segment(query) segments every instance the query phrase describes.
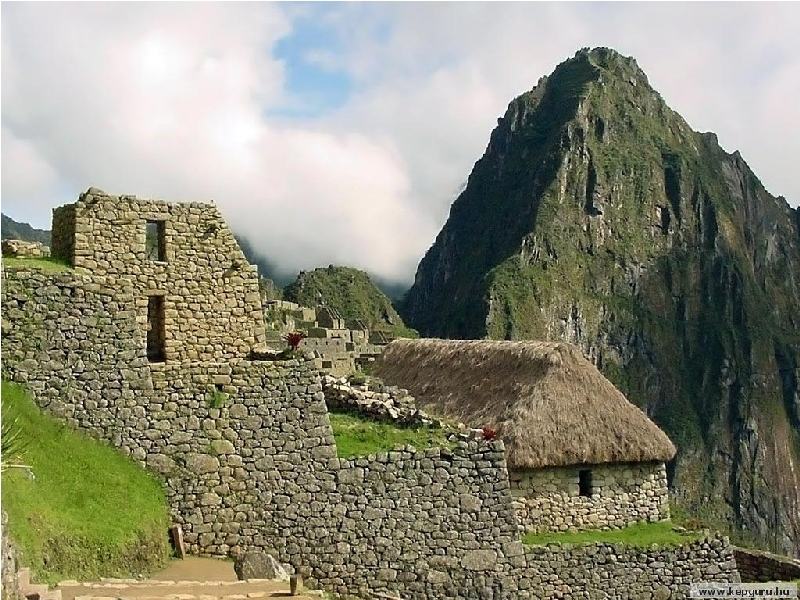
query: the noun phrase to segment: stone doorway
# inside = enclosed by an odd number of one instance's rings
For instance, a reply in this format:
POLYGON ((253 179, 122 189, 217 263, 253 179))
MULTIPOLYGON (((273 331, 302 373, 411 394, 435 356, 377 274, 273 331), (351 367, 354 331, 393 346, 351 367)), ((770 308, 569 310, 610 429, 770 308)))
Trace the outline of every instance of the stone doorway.
POLYGON ((153 295, 148 297, 147 322, 147 357, 150 362, 164 362, 166 358, 165 347, 165 320, 164 295, 153 295))

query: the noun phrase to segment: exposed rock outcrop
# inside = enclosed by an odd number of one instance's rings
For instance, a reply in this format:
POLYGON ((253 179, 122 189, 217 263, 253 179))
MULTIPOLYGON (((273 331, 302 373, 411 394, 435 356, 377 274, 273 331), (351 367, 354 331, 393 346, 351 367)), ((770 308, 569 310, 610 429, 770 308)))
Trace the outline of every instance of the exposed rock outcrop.
POLYGON ((787 553, 800 554, 800 263, 800 227, 797 214, 784 199, 769 194, 738 152, 727 154, 711 133, 698 133, 666 105, 634 60, 607 49, 582 50, 509 105, 435 242, 422 261, 401 313, 409 324, 428 336, 476 338, 565 340, 577 344, 620 389, 666 430, 680 450, 669 476, 678 502, 714 526, 727 523, 737 536, 787 553))

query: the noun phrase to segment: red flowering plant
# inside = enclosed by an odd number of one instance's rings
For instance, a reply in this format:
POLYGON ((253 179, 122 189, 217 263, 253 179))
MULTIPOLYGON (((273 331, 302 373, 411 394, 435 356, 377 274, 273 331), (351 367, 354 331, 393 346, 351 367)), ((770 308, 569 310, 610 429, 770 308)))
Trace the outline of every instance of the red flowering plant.
POLYGON ((489 426, 483 426, 482 431, 483 439, 487 441, 493 441, 497 436, 497 431, 493 428, 489 426))
POLYGON ((283 339, 285 340, 288 345, 291 352, 297 351, 301 342, 306 336, 306 334, 302 332, 290 332, 285 335, 283 339))

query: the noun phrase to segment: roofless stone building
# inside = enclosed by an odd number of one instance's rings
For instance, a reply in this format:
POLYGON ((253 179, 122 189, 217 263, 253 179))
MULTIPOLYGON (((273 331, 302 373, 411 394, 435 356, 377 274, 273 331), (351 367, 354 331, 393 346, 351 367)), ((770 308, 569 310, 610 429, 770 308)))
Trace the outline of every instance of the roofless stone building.
POLYGON ((135 290, 136 319, 147 334, 147 353, 151 363, 190 361, 216 361, 246 357, 253 348, 264 345, 266 340, 256 267, 249 264, 216 205, 205 203, 170 203, 125 195, 115 196, 91 187, 76 202, 54 209, 51 253, 78 269, 84 269, 111 287, 121 281, 133 282, 135 290))
POLYGON ((675 447, 664 433, 637 408, 574 347, 565 343, 543 342, 428 340, 398 340, 389 345, 379 360, 376 373, 388 383, 406 388, 415 396, 419 407, 434 415, 454 419, 473 427, 491 426, 505 442, 509 474, 518 519, 522 528, 538 532, 622 527, 639 521, 655 521, 670 518, 665 462, 675 457, 675 447))

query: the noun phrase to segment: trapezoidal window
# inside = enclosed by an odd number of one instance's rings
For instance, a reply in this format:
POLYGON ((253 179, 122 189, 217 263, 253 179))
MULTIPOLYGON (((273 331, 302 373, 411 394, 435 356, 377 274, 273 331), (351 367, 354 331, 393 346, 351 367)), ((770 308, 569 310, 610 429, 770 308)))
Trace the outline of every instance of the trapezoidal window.
POLYGON ((583 469, 578 471, 579 479, 579 495, 585 497, 591 497, 592 493, 592 474, 591 470, 587 469, 583 469))
POLYGON ((148 220, 146 223, 146 242, 145 244, 146 258, 153 261, 166 261, 165 221, 160 221, 148 220))
POLYGON ((147 357, 150 362, 165 362, 165 320, 164 299, 164 295, 154 295, 148 297, 147 322, 147 357))

